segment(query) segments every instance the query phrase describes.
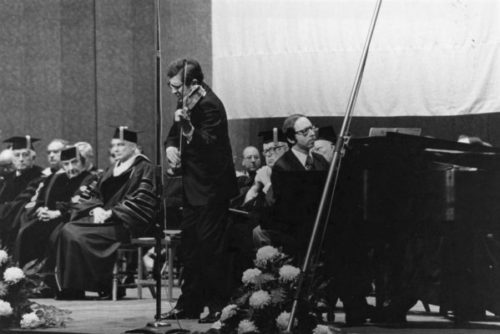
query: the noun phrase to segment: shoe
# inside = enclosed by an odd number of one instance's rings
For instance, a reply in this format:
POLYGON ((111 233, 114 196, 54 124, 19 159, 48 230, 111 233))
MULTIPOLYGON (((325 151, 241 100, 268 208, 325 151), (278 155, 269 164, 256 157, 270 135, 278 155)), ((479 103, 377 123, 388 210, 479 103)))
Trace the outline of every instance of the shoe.
POLYGON ((213 323, 219 320, 221 315, 221 312, 210 312, 208 315, 198 320, 198 323, 203 324, 213 323))
POLYGON ((168 320, 187 319, 195 319, 199 317, 199 315, 195 315, 194 313, 190 313, 181 309, 179 309, 175 308, 170 311, 166 313, 161 314, 160 320, 168 320))
MULTIPOLYGON (((98 291, 98 300, 112 300, 112 292, 109 290, 98 291)), ((122 287, 119 287, 117 291, 117 298, 118 300, 121 299, 126 296, 126 289, 122 287)))

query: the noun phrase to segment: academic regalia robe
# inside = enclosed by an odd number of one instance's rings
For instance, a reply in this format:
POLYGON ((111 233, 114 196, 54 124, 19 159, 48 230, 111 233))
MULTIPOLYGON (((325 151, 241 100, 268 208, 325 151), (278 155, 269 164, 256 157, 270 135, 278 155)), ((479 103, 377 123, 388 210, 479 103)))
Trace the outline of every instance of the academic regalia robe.
POLYGON ((128 241, 131 235, 137 236, 143 233, 154 224, 156 205, 154 167, 145 156, 139 155, 129 169, 117 176, 113 176, 113 166, 107 170, 97 185, 94 196, 90 200, 82 201, 70 222, 63 225, 56 241, 56 275, 60 289, 71 289, 93 291, 105 291, 110 288, 113 266, 116 259, 116 252, 122 243, 128 241), (111 217, 102 224, 94 224, 90 211, 97 207, 112 211, 111 217))
POLYGON ((50 236, 59 225, 69 221, 72 207, 82 194, 81 186, 86 186, 96 179, 97 175, 85 171, 70 180, 65 173, 54 174, 53 176, 46 179, 39 191, 37 198, 25 206, 18 217, 20 226, 15 245, 16 250, 15 254, 20 266, 24 266, 28 262, 35 259, 43 259, 47 257, 49 252, 48 245, 50 236), (41 207, 46 207, 50 210, 59 210, 62 214, 57 218, 48 221, 40 221, 37 217, 36 210, 41 207))
POLYGON ((38 188, 39 184, 44 177, 42 177, 42 168, 36 165, 19 175, 14 172, 5 177, 5 183, 1 193, 0 194, 0 236, 2 247, 8 249, 12 248, 19 226, 15 224, 17 215, 24 206, 33 196, 38 188))
POLYGON ((24 171, 20 175, 16 175, 15 171, 4 176, 4 185, 0 194, 0 206, 6 203, 14 200, 28 185, 32 181, 42 175, 42 167, 35 165, 34 166, 24 171))

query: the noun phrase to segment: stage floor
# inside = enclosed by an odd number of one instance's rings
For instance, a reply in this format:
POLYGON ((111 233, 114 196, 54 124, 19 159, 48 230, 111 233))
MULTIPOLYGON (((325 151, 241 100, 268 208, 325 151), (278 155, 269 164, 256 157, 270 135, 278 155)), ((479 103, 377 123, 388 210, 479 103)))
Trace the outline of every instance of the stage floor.
MULTIPOLYGON (((142 327, 154 320, 156 304, 147 289, 143 293, 143 299, 138 299, 136 289, 127 289, 127 296, 123 299, 115 302, 92 300, 92 293, 87 293, 87 300, 77 301, 59 301, 51 299, 35 299, 39 304, 53 305, 60 308, 72 311, 71 320, 65 328, 57 328, 34 331, 18 330, 0 331, 2 333, 30 333, 61 334, 65 333, 106 334, 118 334, 133 329, 142 327)), ((420 333, 431 334, 435 333, 472 334, 500 332, 500 318, 492 316, 486 322, 476 322, 460 327, 455 327, 453 322, 440 316, 437 307, 431 305, 431 314, 426 313, 421 303, 418 303, 410 312, 407 318, 408 322, 403 328, 383 327, 372 325, 361 327, 343 327, 344 315, 341 309, 336 312, 335 333, 404 333, 413 334, 420 333)), ((168 329, 183 328, 193 331, 207 331, 212 325, 201 325, 195 320, 181 320, 177 321, 170 321, 170 326, 157 333, 165 333, 168 329)), ((176 304, 167 302, 163 297, 162 306, 162 313, 169 310, 176 304)), ((180 290, 176 288, 173 296, 178 296, 180 290)), ((368 301, 373 304, 373 298, 368 301)))

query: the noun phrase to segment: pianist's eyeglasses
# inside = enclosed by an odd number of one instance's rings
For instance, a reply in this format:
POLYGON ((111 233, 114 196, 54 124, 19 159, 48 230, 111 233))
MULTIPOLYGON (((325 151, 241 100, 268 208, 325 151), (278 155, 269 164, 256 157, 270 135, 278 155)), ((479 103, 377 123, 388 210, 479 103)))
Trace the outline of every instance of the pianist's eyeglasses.
POLYGON ((315 132, 319 129, 318 128, 312 125, 300 130, 295 131, 296 134, 301 134, 299 135, 305 136, 311 131, 315 132))

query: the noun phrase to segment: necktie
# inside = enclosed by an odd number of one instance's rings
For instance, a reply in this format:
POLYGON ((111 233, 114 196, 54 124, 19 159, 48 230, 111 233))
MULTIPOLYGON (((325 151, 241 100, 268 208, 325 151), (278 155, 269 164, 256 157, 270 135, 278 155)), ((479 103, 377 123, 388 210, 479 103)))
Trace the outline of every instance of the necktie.
POLYGON ((312 170, 313 168, 313 160, 311 156, 309 155, 308 154, 305 162, 305 169, 308 170, 312 170))

